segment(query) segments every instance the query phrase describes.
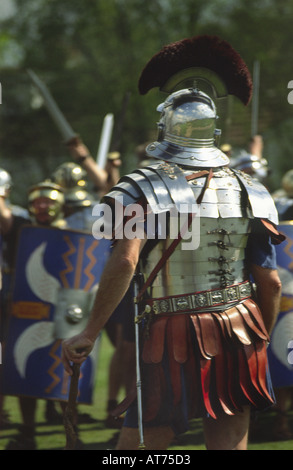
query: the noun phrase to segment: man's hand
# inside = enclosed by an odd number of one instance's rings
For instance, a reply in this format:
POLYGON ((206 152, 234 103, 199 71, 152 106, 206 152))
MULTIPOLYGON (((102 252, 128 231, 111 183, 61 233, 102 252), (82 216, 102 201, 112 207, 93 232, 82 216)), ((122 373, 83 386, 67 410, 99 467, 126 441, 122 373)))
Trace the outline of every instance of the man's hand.
POLYGON ((86 336, 82 333, 62 342, 62 353, 61 357, 64 365, 65 370, 72 376, 72 369, 70 363, 71 361, 78 364, 82 364, 86 359, 92 350, 94 346, 94 341, 86 336))
POLYGON ((90 154, 89 150, 79 137, 75 137, 66 143, 66 144, 70 151, 74 159, 77 160, 81 158, 85 158, 89 156, 90 156, 90 154))
POLYGON ((62 359, 65 369, 70 375, 72 374, 70 362, 81 364, 86 358, 93 348, 94 343, 110 317, 125 295, 129 287, 134 274, 139 257, 139 254, 146 241, 138 238, 130 239, 124 238, 117 240, 111 255, 104 269, 100 279, 99 286, 88 322, 84 330, 78 335, 63 341, 62 359))

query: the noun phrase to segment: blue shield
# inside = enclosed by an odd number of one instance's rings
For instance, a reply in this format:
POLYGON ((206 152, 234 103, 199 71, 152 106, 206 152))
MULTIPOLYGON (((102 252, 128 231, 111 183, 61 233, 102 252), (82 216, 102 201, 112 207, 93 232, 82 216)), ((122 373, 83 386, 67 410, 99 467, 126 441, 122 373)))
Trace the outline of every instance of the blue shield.
MULTIPOLYGON (((67 309, 67 303, 61 304, 59 299, 73 299, 75 309, 85 314, 89 313, 79 308, 81 304, 89 310, 103 269, 110 253, 110 240, 95 240, 92 235, 83 232, 34 226, 26 226, 21 230, 18 247, 8 335, 2 367, 2 393, 8 395, 22 395, 46 399, 67 400, 69 381, 61 360, 61 343, 63 338, 75 334, 79 317, 66 320, 66 311, 61 319, 63 330, 59 328, 62 305, 67 309), (64 325, 67 325, 67 334, 62 337, 59 332, 64 330, 64 325), (57 309, 59 313, 59 323, 55 321, 57 309)), ((79 403, 91 403, 99 342, 98 338, 95 349, 81 367, 78 398, 79 403)))
POLYGON ((293 385, 293 360, 290 359, 292 355, 291 351, 293 342, 293 223, 286 222, 279 225, 279 230, 286 235, 287 239, 281 244, 276 246, 277 261, 279 274, 282 284, 282 293, 280 313, 271 335, 271 341, 268 350, 268 355, 273 387, 288 387, 293 385))

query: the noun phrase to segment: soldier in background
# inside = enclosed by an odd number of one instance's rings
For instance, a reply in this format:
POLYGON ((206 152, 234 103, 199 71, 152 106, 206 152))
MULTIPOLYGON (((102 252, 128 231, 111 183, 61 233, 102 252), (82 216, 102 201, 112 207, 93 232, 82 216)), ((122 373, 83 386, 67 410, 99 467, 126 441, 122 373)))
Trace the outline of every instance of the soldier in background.
MULTIPOLYGON (((223 151, 231 158, 230 166, 236 170, 240 170, 248 174, 257 179, 264 184, 270 172, 270 169, 268 165, 268 161, 263 157, 263 139, 261 135, 257 135, 252 137, 249 143, 249 147, 248 152, 242 151, 237 157, 233 158, 232 154, 232 150, 231 145, 227 153, 224 149, 223 151)), ((221 146, 221 150, 226 147, 221 146)))
POLYGON ((121 161, 119 152, 109 152, 107 162, 105 168, 100 168, 97 163, 93 158, 88 148, 79 137, 76 137, 67 142, 67 146, 75 162, 83 168, 94 185, 94 190, 99 198, 101 197, 111 189, 113 185, 117 183, 120 177, 120 171, 121 161))
POLYGON ((64 196, 65 200, 64 205, 64 217, 66 220, 67 226, 73 229, 85 231, 92 234, 92 226, 95 220, 95 219, 92 215, 93 206, 97 203, 97 199, 88 189, 87 173, 81 166, 71 162, 65 162, 58 166, 53 172, 51 176, 51 180, 62 187, 64 191, 64 196))

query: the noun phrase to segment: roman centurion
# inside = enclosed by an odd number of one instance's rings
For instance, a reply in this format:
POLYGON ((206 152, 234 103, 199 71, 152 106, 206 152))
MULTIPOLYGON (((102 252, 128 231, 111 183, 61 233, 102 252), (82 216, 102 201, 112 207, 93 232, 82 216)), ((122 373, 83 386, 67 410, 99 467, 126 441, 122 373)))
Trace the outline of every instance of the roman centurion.
POLYGON ((266 347, 277 312, 280 295, 280 281, 276 270, 274 244, 283 240, 276 227, 278 220, 274 203, 263 185, 249 176, 229 168, 229 159, 218 147, 216 100, 233 95, 247 105, 251 99, 252 83, 247 66, 231 45, 215 36, 195 36, 166 46, 146 63, 139 81, 139 91, 143 95, 156 86, 168 96, 159 107, 158 140, 147 146, 146 151, 153 163, 121 178, 120 182, 105 196, 104 201, 114 208, 116 200, 123 201, 123 208, 139 203, 145 209, 145 233, 148 232, 148 212, 153 211, 155 237, 127 238, 115 240, 113 254, 104 271, 89 324, 81 334, 63 344, 63 358, 66 369, 70 372, 70 361, 82 362, 90 349, 94 339, 136 273, 136 313, 138 394, 128 408, 117 449, 133 449, 139 443, 150 449, 166 449, 175 434, 188 430, 188 419, 203 417, 207 449, 246 449, 250 409, 264 409, 275 402, 267 364, 266 347), (168 212, 170 227, 174 210, 187 214, 185 227, 180 229, 177 237, 161 236, 160 214, 168 212), (199 246, 182 249, 184 235, 196 222, 199 233, 199 246))

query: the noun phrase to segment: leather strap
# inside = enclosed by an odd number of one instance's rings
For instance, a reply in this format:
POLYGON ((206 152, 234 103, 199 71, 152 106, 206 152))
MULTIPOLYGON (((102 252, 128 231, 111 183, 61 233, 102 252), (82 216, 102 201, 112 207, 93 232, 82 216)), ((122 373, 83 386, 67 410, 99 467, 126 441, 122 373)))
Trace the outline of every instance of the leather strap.
POLYGON ((173 240, 173 241, 166 250, 155 267, 150 274, 148 278, 142 287, 136 298, 136 302, 140 301, 147 288, 150 286, 160 270, 165 264, 168 259, 175 250, 175 249, 182 239, 183 235, 185 234, 193 219, 194 215, 190 213, 188 222, 183 228, 183 234, 181 230, 176 239, 173 240))

